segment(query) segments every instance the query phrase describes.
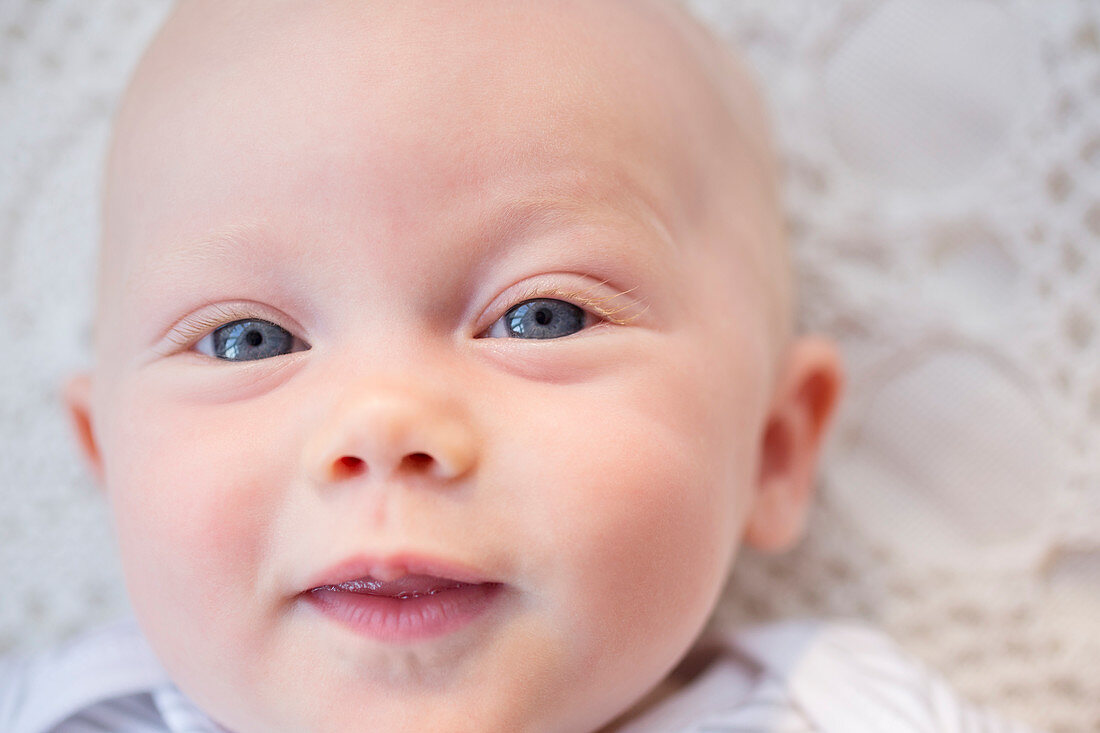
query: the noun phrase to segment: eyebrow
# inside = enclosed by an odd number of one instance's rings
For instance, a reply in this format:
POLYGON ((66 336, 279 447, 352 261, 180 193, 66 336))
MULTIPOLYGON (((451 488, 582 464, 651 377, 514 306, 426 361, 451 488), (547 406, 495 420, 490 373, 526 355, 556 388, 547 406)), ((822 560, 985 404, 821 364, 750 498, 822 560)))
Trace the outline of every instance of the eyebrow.
MULTIPOLYGON (((598 247, 569 248, 575 271, 591 276, 612 277, 627 289, 638 287, 638 273, 657 271, 676 261, 681 253, 665 218, 641 185, 624 175, 581 182, 544 181, 535 188, 512 195, 488 192, 465 210, 472 211, 455 229, 441 231, 441 243, 461 253, 462 263, 450 263, 463 269, 466 277, 478 278, 495 258, 523 247, 526 239, 534 246, 544 235, 569 232, 568 241, 592 241, 581 232, 605 230, 610 236, 597 236, 598 247), (637 266, 631 253, 640 242, 647 242, 637 251, 647 263, 637 266)), ((198 275, 205 271, 233 268, 234 263, 244 263, 257 248, 269 250, 284 273, 293 271, 293 262, 302 260, 302 250, 294 248, 295 240, 276 232, 263 217, 249 216, 198 234, 169 241, 160 255, 153 253, 127 274, 127 281, 142 283, 141 291, 151 293, 183 287, 182 296, 197 301, 205 298, 180 285, 180 270, 198 275)), ((297 278, 277 278, 268 285, 277 288, 283 301, 305 304, 310 302, 297 278)), ((170 329, 167 317, 175 312, 155 317, 159 339, 170 329)))
POLYGON ((258 220, 251 220, 219 227, 193 240, 188 240, 184 243, 174 247, 160 259, 155 269, 171 268, 175 266, 234 256, 240 251, 249 247, 251 243, 267 237, 264 224, 258 220))
MULTIPOLYGON (((487 223, 479 232, 480 240, 492 243, 487 251, 494 251, 509 241, 542 228, 548 229, 596 223, 591 215, 596 211, 619 210, 606 204, 605 196, 600 193, 585 197, 567 188, 549 186, 545 193, 507 201, 490 212, 484 219, 487 223)), ((617 190, 627 192, 628 209, 625 213, 655 235, 667 254, 675 254, 675 240, 663 214, 635 186, 623 184, 617 190)))
MULTIPOLYGON (((569 227, 595 223, 591 213, 608 208, 600 205, 604 197, 597 195, 588 199, 550 186, 545 193, 507 201, 495 207, 473 227, 473 238, 487 244, 484 256, 489 256, 511 241, 537 230, 569 227)), ((171 269, 180 265, 191 265, 235 257, 259 241, 275 239, 268 232, 265 223, 259 219, 250 219, 220 227, 172 248, 153 265, 154 270, 171 269)), ((674 240, 662 218, 644 198, 631 191, 630 201, 634 210, 632 218, 642 218, 645 228, 652 231, 661 243, 670 250, 674 249, 674 240)))

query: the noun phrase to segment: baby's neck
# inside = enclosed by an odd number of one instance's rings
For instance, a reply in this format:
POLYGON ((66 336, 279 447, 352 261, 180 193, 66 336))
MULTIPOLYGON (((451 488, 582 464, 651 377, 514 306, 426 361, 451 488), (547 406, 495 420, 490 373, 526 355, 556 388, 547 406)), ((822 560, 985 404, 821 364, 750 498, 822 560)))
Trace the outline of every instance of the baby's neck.
POLYGON ((719 646, 712 640, 700 639, 672 671, 630 708, 594 733, 615 733, 628 724, 635 721, 687 687, 699 677, 721 653, 719 646))

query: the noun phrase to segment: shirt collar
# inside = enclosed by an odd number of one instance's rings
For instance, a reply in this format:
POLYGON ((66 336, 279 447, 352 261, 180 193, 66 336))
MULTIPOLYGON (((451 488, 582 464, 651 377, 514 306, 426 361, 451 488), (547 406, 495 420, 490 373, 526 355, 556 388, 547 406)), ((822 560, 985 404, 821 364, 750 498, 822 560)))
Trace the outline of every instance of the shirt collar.
POLYGON ((167 729, 173 733, 232 733, 211 719, 196 706, 173 685, 167 684, 153 691, 152 696, 154 704, 163 719, 167 729))

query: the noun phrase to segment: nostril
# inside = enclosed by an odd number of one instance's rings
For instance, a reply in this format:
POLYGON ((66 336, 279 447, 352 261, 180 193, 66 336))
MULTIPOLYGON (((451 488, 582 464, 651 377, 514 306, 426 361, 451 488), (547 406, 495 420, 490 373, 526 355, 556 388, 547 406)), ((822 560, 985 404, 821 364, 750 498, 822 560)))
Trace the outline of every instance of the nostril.
MULTIPOLYGON (((356 478, 367 473, 370 467, 365 460, 353 455, 345 455, 335 459, 331 465, 330 480, 338 481, 356 478)), ((404 455, 395 470, 411 474, 424 474, 433 472, 437 462, 433 456, 424 452, 415 452, 404 455)))
POLYGON ((335 462, 334 468, 334 472, 337 478, 346 478, 356 476, 361 474, 366 470, 365 462, 360 458, 353 456, 344 456, 335 462))
POLYGON ((434 461, 433 457, 423 452, 417 452, 406 455, 404 459, 406 466, 412 470, 422 470, 430 466, 434 461))

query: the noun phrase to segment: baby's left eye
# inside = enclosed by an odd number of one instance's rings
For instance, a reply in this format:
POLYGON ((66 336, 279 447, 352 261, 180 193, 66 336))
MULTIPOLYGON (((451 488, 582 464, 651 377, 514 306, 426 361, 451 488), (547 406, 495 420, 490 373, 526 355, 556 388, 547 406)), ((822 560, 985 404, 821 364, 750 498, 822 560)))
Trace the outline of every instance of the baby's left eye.
POLYGON ((197 342, 194 348, 201 353, 228 361, 246 361, 264 359, 310 348, 285 329, 271 322, 255 319, 246 319, 232 322, 216 328, 197 342))
POLYGON ((567 336, 578 332, 588 325, 589 315, 585 310, 571 303, 559 299, 539 298, 525 301, 511 308, 484 333, 487 338, 500 338, 551 339, 567 336))

